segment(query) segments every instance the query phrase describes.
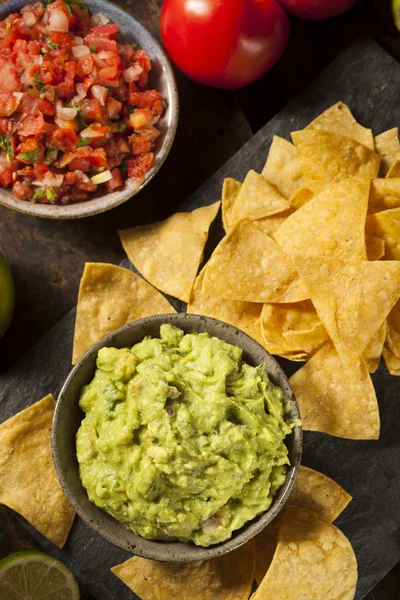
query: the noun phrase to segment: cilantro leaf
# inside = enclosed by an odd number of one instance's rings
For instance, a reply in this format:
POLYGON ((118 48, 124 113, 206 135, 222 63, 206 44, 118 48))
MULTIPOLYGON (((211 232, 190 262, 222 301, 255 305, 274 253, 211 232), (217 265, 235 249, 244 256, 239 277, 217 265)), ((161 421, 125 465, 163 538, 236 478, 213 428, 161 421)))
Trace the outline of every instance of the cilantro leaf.
POLYGON ((0 135, 0 148, 6 153, 9 160, 13 158, 14 154, 12 146, 10 140, 4 135, 0 135))
POLYGON ((33 76, 33 81, 35 85, 38 90, 42 90, 45 84, 40 80, 40 76, 39 72, 36 72, 33 76))
POLYGON ((80 137, 76 145, 77 148, 88 146, 90 145, 90 138, 86 138, 80 137))

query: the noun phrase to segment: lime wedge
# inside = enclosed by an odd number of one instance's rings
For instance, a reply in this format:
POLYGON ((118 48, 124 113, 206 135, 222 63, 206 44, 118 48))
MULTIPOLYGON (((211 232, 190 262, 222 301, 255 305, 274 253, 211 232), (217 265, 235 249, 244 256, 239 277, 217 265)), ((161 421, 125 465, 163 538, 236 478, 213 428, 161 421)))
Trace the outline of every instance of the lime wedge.
POLYGON ((35 551, 27 551, 12 554, 0 561, 0 598, 10 600, 79 600, 80 596, 77 583, 72 573, 59 561, 46 554, 35 551))
POLYGON ((394 22, 398 30, 400 31, 400 0, 392 0, 392 12, 394 20, 394 22))

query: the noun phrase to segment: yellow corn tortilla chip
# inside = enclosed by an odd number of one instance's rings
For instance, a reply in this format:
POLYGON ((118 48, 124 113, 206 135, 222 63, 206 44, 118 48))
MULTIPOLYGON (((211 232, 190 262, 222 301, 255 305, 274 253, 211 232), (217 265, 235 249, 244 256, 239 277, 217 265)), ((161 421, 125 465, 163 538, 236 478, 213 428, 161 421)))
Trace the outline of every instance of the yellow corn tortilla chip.
POLYGON ((222 194, 222 206, 221 206, 223 226, 226 233, 229 233, 230 229, 230 218, 233 207, 240 190, 242 184, 238 181, 232 178, 225 178, 224 180, 222 194))
POLYGON ((301 188, 296 191, 290 199, 290 204, 294 209, 298 209, 310 200, 315 196, 313 192, 306 188, 301 188))
POLYGON ((254 578, 259 585, 271 565, 277 547, 279 531, 283 516, 283 510, 255 537, 256 551, 256 564, 254 578))
POLYGON ((304 261, 309 256, 336 258, 343 260, 366 260, 367 256, 366 251, 364 227, 369 195, 369 180, 354 178, 327 186, 323 191, 291 215, 273 236, 288 256, 301 256, 304 261))
POLYGON ((372 214, 381 211, 383 211, 400 207, 400 178, 386 179, 379 178, 371 181, 368 209, 368 214, 372 214))
POLYGON ((333 345, 329 343, 324 346, 302 367, 289 379, 299 405, 302 422, 304 430, 319 431, 335 436, 350 439, 378 439, 380 426, 379 413, 374 387, 363 359, 354 360, 350 366, 345 366, 341 361, 333 345))
POLYGON ((112 568, 111 571, 136 594, 143 600, 247 600, 252 586, 255 564, 255 548, 254 541, 252 540, 234 551, 212 560, 200 562, 175 564, 158 562, 134 557, 123 563, 112 568))
POLYGON ((232 209, 229 220, 230 228, 234 228, 237 224, 245 219, 253 220, 263 218, 278 213, 280 213, 290 208, 290 203, 261 175, 250 169, 241 187, 232 209))
POLYGON ((394 161, 390 167, 386 174, 386 178, 400 178, 400 151, 397 156, 399 157, 394 160, 394 161))
POLYGON ((366 146, 372 150, 375 150, 374 138, 371 129, 365 128, 357 122, 347 105, 340 101, 330 107, 312 121, 305 129, 319 130, 323 130, 349 137, 366 146))
POLYGON ((288 141, 278 136, 274 136, 266 163, 263 169, 262 174, 275 188, 279 193, 287 199, 289 199, 301 188, 305 186, 305 181, 295 147, 288 141))
POLYGON ((381 157, 380 175, 384 177, 387 173, 394 162, 400 155, 400 147, 397 126, 380 134, 375 137, 375 147, 376 151, 381 157))
POLYGON ((391 350, 385 345, 383 351, 383 355, 385 362, 386 366, 391 375, 396 376, 400 376, 400 358, 391 352, 391 350))
POLYGON ((197 278, 195 282, 187 309, 187 313, 193 313, 212 317, 228 323, 242 330, 263 345, 263 340, 260 327, 260 316, 263 305, 255 303, 231 301, 221 298, 207 296, 203 293, 202 288, 205 268, 203 269, 197 278))
POLYGON ((384 240, 384 245, 385 249, 384 258, 386 260, 400 260, 400 207, 369 215, 366 220, 366 232, 384 240))
POLYGON ((259 227, 266 235, 273 237, 273 235, 294 211, 295 210, 291 208, 278 214, 257 220, 253 221, 255 225, 259 227))
POLYGON ((286 304, 264 304, 260 320, 265 346, 269 352, 294 360, 303 360, 318 350, 328 339, 327 333, 318 316, 315 309, 310 300, 306 300, 302 302, 286 304), (290 334, 297 334, 292 337, 290 334))
POLYGON ((176 213, 164 221, 119 231, 121 242, 128 257, 143 276, 159 290, 188 303, 197 273, 203 257, 203 252, 208 236, 208 231, 218 212, 221 203, 219 201, 209 206, 202 207, 188 213, 176 213))
POLYGON ((378 260, 384 256, 385 252, 385 241, 382 239, 366 233, 365 240, 366 244, 367 256, 368 260, 371 261, 378 260))
POLYGON ((86 263, 80 284, 76 317, 74 339, 72 363, 75 364, 92 345, 109 333, 132 321, 151 315, 173 313, 174 309, 162 294, 136 274, 127 269, 104 263, 86 263))
POLYGON ((311 258, 305 260, 295 257, 294 261, 305 284, 319 316, 344 363, 349 365, 362 354, 399 298, 400 294, 400 263, 396 261, 383 261, 363 262, 358 264, 344 263, 334 260, 311 258))
POLYGON ((219 243, 206 267, 203 283, 203 290, 206 295, 219 297, 237 301, 254 302, 293 302, 305 299, 307 295, 295 269, 276 242, 264 233, 251 221, 243 221, 226 237, 219 243))
POLYGON ((369 372, 374 373, 377 369, 379 365, 382 354, 387 332, 387 325, 386 320, 378 330, 373 337, 364 351, 362 357, 366 365, 369 372))
POLYGON ((364 177, 370 179, 377 177, 381 158, 372 150, 348 137, 326 131, 310 130, 292 132, 292 138, 297 150, 302 170, 306 178, 305 186, 316 194, 326 185, 356 176, 364 177))
POLYGON ((75 514, 63 493, 53 465, 50 440, 50 434, 55 404, 54 397, 50 394, 34 404, 23 410, 0 425, 0 502, 20 514, 44 536, 59 547, 63 547, 68 536, 75 514))
POLYGON ((300 598, 310 600, 353 600, 357 582, 357 561, 349 540, 333 525, 325 521, 313 512, 296 506, 286 505, 278 538, 278 543, 271 566, 256 592, 252 595, 251 600, 300 600, 300 598))
POLYGON ((386 344, 392 353, 400 359, 400 300, 394 306, 390 312, 387 319, 387 323, 386 344))
POLYGON ((331 523, 336 520, 350 502, 352 498, 339 484, 327 476, 315 470, 301 465, 296 480, 288 501, 291 504, 312 511, 317 514, 324 520, 331 523))

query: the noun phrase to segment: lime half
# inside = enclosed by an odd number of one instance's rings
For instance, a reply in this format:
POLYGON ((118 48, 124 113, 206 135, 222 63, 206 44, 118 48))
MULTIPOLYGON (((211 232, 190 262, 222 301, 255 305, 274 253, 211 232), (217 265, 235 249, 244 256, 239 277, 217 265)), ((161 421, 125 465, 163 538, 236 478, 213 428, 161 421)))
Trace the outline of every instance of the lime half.
POLYGON ((44 553, 33 551, 25 551, 12 554, 0 561, 0 598, 6 600, 79 600, 80 596, 77 583, 72 573, 59 561, 44 553))
POLYGON ((400 32, 400 0, 392 0, 392 11, 395 25, 400 32))

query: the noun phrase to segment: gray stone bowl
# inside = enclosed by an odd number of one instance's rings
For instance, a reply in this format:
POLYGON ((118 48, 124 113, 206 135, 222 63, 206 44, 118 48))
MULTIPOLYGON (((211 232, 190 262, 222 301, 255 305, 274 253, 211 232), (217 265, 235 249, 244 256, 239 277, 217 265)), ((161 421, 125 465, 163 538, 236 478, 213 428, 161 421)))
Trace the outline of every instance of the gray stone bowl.
POLYGON ((105 347, 130 347, 141 340, 147 335, 159 337, 160 326, 164 323, 169 323, 183 329, 186 333, 195 332, 206 332, 227 342, 242 348, 244 360, 254 366, 265 363, 267 373, 273 383, 281 387, 290 402, 292 419, 300 418, 298 406, 286 375, 273 357, 253 339, 235 327, 208 317, 184 313, 150 316, 131 323, 106 336, 88 351, 72 370, 63 387, 58 398, 53 421, 51 440, 54 464, 61 485, 67 497, 81 519, 91 528, 111 543, 130 553, 149 559, 171 562, 187 562, 212 559, 234 550, 252 538, 274 519, 287 501, 295 480, 300 463, 302 450, 302 427, 295 427, 292 433, 286 440, 291 464, 286 481, 275 498, 269 510, 245 525, 226 541, 209 547, 199 547, 191 543, 152 541, 139 536, 90 502, 80 479, 76 451, 76 434, 84 415, 78 405, 79 398, 82 387, 90 382, 96 369, 96 359, 99 349, 105 347))
MULTIPOLYGON (((156 143, 154 164, 146 175, 142 184, 136 188, 125 187, 112 193, 103 192, 92 196, 90 200, 66 205, 57 205, 34 203, 16 198, 10 189, 0 188, 0 204, 6 207, 28 215, 54 219, 74 219, 98 214, 111 209, 129 200, 148 184, 162 166, 170 150, 175 136, 178 120, 179 107, 177 86, 171 65, 162 47, 143 25, 138 22, 133 16, 118 6, 106 0, 84 0, 93 14, 102 12, 118 25, 122 38, 127 42, 136 43, 148 53, 152 63, 149 85, 159 91, 167 102, 167 109, 158 126, 161 133, 156 143)), ((0 20, 4 19, 11 13, 19 12, 21 8, 27 4, 27 0, 11 0, 0 4, 0 20)))

